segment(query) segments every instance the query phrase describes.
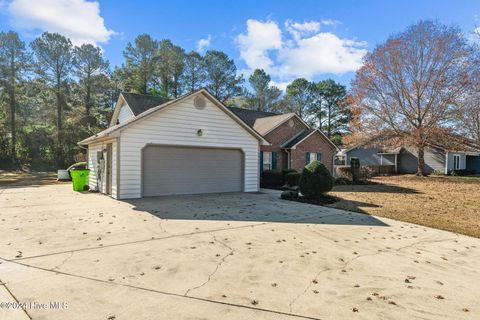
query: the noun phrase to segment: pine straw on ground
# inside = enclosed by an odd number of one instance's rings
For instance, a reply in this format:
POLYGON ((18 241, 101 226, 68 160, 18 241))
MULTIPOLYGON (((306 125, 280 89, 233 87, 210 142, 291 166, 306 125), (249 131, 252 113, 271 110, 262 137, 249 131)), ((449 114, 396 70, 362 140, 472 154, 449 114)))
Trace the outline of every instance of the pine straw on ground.
POLYGON ((4 171, 0 170, 0 186, 24 186, 41 185, 61 183, 62 182, 57 182, 57 173, 53 172, 34 172, 12 171, 4 171))
POLYGON ((341 200, 328 206, 342 209, 370 214, 455 232, 480 238, 480 177, 419 177, 412 175, 391 176, 377 177, 372 179, 375 184, 367 185, 337 185, 329 194, 340 198, 341 200))

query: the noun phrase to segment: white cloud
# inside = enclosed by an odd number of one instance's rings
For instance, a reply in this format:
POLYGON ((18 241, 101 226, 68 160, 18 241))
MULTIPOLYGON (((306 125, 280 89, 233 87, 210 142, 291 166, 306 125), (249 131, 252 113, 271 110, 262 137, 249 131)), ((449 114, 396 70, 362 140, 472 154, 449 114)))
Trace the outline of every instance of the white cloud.
POLYGON ((314 33, 319 31, 321 26, 320 22, 314 21, 310 21, 302 23, 291 21, 293 20, 287 20, 285 23, 285 27, 288 32, 290 32, 294 39, 297 40, 301 38, 303 36, 314 33))
POLYGON ((237 36, 236 41, 240 50, 240 55, 250 69, 262 68, 278 80, 276 84, 282 87, 291 80, 298 77, 303 77, 310 79, 324 73, 340 74, 357 70, 361 66, 363 56, 367 53, 366 42, 342 38, 331 32, 321 32, 322 25, 326 26, 337 25, 339 21, 331 20, 296 22, 288 19, 284 24, 285 28, 283 32, 275 21, 264 22, 250 19, 247 23, 247 31, 237 36))
POLYGON ((10 18, 10 23, 13 27, 24 30, 39 30, 59 33, 71 39, 72 43, 78 45, 86 43, 96 44, 108 42, 111 36, 116 33, 112 30, 108 30, 100 13, 99 3, 95 1, 77 0, 12 0, 8 6, 7 11, 10 18))
POLYGON ((200 39, 197 43, 197 51, 199 52, 203 52, 204 49, 210 46, 211 42, 211 36, 210 34, 206 37, 208 38, 200 39))
POLYGON ((282 45, 282 34, 280 29, 275 22, 269 21, 264 22, 251 19, 247 20, 247 31, 244 35, 243 33, 237 36, 236 41, 240 48, 240 53, 241 57, 249 67, 268 69, 273 62, 268 55, 268 50, 280 49, 282 45))

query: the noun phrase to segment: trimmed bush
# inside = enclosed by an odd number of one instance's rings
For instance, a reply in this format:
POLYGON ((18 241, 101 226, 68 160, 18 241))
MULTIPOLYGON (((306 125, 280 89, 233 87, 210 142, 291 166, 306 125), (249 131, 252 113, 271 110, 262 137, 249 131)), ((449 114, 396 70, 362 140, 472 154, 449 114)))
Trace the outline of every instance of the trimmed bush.
POLYGON ((285 183, 289 186, 298 186, 300 180, 301 174, 295 171, 294 172, 290 172, 285 174, 284 179, 285 183))
POLYGON ((452 176, 462 176, 471 175, 475 174, 475 170, 460 169, 458 170, 452 170, 451 173, 452 176))
POLYGON ((298 198, 298 191, 290 190, 286 190, 281 193, 281 199, 285 199, 286 200, 298 198))
POLYGON ((283 175, 282 171, 276 170, 266 170, 262 172, 262 185, 272 187, 279 187, 283 185, 283 175))
POLYGON ((299 183, 299 188, 302 195, 306 198, 313 199, 318 198, 325 193, 329 191, 333 188, 334 184, 334 178, 325 166, 320 162, 316 160, 304 167, 299 183))

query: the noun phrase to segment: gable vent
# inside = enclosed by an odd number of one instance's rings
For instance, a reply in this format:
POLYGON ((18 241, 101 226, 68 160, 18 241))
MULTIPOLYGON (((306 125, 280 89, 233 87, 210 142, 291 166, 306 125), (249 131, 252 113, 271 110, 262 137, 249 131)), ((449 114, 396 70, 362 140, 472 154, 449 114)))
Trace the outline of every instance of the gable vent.
POLYGON ((206 101, 203 97, 199 96, 197 96, 194 100, 194 104, 195 108, 200 109, 198 110, 203 110, 206 106, 206 101))

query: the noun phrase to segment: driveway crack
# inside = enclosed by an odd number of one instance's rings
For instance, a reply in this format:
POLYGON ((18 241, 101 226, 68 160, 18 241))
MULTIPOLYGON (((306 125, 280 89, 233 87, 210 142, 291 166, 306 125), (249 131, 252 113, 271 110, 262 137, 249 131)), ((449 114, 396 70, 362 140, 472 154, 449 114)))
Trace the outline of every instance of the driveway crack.
POLYGON ((289 310, 291 314, 292 312, 293 306, 302 296, 306 294, 313 284, 322 273, 330 271, 341 270, 346 268, 357 259, 369 256, 374 256, 382 254, 389 252, 399 252, 404 249, 413 247, 416 245, 427 243, 432 243, 452 241, 458 239, 458 234, 456 238, 452 238, 436 240, 423 240, 417 241, 411 244, 399 248, 379 251, 378 252, 361 255, 359 255, 349 260, 344 262, 342 266, 335 268, 326 268, 321 270, 317 273, 312 281, 307 285, 303 291, 292 300, 289 304, 289 310))
POLYGON ((234 254, 235 250, 236 249, 234 249, 223 242, 218 240, 215 235, 212 235, 214 241, 220 244, 229 250, 229 252, 225 255, 222 258, 216 266, 212 273, 208 276, 207 280, 201 284, 195 287, 189 289, 185 292, 184 296, 186 296, 192 291, 200 288, 204 286, 208 283, 209 283, 212 278, 216 273, 218 271, 220 267, 225 261, 227 257, 234 254))
POLYGON ((8 287, 5 282, 3 282, 0 278, 0 285, 2 285, 7 291, 10 295, 21 308, 26 315, 29 319, 33 319, 27 311, 24 304, 20 303, 18 299, 16 297, 8 287))
POLYGON ((66 258, 59 264, 53 268, 53 270, 58 269, 62 266, 70 259, 71 259, 75 252, 73 251, 71 251, 69 256, 66 258))

